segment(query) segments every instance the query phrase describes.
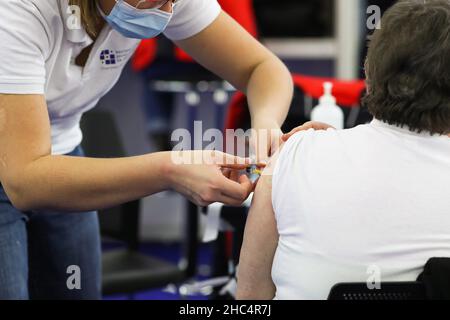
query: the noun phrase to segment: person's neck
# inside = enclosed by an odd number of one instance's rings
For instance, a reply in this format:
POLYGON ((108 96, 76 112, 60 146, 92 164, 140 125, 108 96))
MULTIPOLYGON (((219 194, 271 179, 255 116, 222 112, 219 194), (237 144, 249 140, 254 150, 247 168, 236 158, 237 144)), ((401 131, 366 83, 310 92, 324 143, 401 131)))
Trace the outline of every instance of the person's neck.
POLYGON ((103 12, 105 15, 109 15, 113 8, 116 2, 114 1, 116 0, 98 0, 98 3, 100 8, 103 12))

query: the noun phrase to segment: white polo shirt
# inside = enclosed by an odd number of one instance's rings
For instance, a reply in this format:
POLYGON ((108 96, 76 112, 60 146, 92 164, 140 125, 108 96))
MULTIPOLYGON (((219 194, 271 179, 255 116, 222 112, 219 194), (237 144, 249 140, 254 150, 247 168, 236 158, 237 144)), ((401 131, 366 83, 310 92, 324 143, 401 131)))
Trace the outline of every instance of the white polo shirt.
POLYGON ((309 131, 297 134, 288 141, 282 151, 274 169, 272 201, 280 237, 271 275, 277 288, 276 299, 326 299, 333 285, 344 282, 389 281, 415 281, 428 259, 432 257, 450 257, 450 138, 446 136, 432 136, 426 133, 419 134, 375 120, 370 124, 357 127, 349 130, 309 131))
MULTIPOLYGON (((83 49, 91 45, 93 41, 82 28, 74 28, 72 12, 68 6, 69 0, 0 0, 0 94, 43 94, 46 98, 51 125, 52 139, 52 153, 58 155, 70 152, 82 142, 82 135, 79 125, 82 114, 95 106, 101 98, 115 85, 126 63, 131 57, 139 43, 138 40, 126 38, 108 26, 103 29, 95 43, 85 67, 75 65, 75 59, 83 49)), ((186 39, 202 31, 218 17, 221 9, 216 0, 181 0, 174 9, 174 15, 165 33, 170 40, 186 39)))

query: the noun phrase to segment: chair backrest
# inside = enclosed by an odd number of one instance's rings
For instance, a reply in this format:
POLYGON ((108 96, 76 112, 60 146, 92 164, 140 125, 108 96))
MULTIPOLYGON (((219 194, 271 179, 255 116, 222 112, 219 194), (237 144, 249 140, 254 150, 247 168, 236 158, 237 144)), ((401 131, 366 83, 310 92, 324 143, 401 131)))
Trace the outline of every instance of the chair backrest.
MULTIPOLYGON (((125 157, 126 153, 112 113, 100 110, 95 110, 89 112, 84 115, 81 123, 81 127, 84 133, 83 148, 87 156, 98 158, 106 158, 125 157)), ((100 228, 102 235, 124 242, 131 250, 137 250, 139 239, 138 230, 139 232, 139 223, 140 201, 133 201, 123 205, 99 211, 100 228)))
POLYGON ((331 290, 328 300, 364 301, 369 301, 400 300, 426 300, 425 285, 421 282, 386 282, 381 284, 380 289, 369 289, 367 283, 344 283, 336 284, 331 290))

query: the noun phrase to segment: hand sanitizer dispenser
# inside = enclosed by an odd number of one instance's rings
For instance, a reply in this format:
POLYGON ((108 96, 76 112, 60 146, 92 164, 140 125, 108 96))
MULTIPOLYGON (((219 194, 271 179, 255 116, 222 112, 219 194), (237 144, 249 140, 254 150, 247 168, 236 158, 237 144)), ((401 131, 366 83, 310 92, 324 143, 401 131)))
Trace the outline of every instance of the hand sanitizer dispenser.
POLYGON ((331 82, 324 82, 324 94, 319 100, 319 105, 312 110, 311 116, 311 120, 325 123, 330 125, 339 130, 344 128, 344 114, 341 108, 336 105, 336 98, 332 95, 332 91, 333 85, 331 82))

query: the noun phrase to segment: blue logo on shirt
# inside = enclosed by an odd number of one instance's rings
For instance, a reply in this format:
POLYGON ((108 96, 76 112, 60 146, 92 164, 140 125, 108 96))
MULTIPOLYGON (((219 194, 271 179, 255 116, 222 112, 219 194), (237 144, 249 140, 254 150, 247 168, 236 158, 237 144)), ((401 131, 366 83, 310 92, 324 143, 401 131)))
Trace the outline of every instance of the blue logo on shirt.
POLYGON ((115 51, 113 50, 102 50, 100 54, 100 59, 103 65, 109 66, 114 65, 117 63, 117 56, 115 51))

